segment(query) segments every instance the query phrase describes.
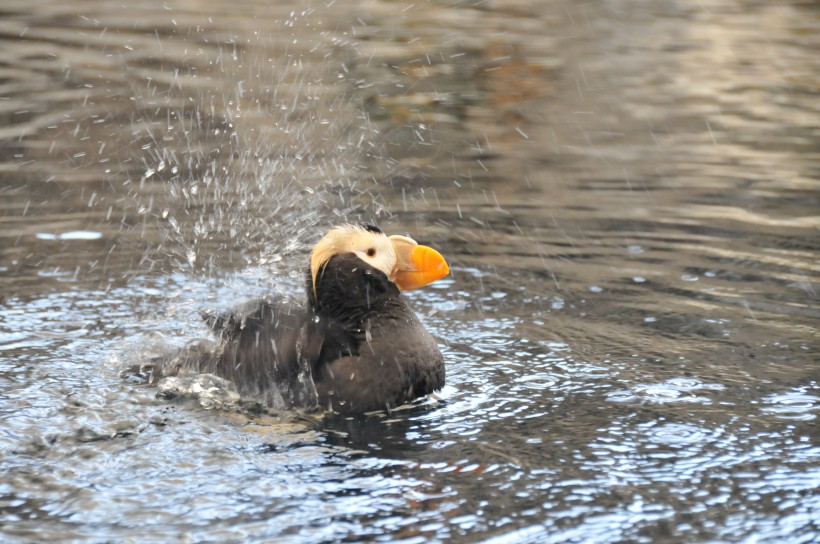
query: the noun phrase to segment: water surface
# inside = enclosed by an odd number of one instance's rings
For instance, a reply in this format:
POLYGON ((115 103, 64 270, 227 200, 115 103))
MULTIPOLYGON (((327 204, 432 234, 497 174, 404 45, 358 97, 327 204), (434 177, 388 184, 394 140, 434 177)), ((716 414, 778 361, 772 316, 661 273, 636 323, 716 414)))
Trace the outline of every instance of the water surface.
POLYGON ((5 2, 0 17, 0 458, 0 536, 8 541, 246 541, 328 542, 344 540, 503 542, 814 541, 820 538, 820 371, 818 367, 818 92, 820 11, 805 2, 575 2, 279 3, 243 2, 5 2), (332 224, 366 219, 439 248, 451 263, 452 276, 408 297, 443 349, 449 384, 438 397, 393 413, 360 419, 206 409, 194 401, 172 402, 119 373, 124 361, 207 334, 197 312, 272 292, 297 295, 310 246, 332 224))

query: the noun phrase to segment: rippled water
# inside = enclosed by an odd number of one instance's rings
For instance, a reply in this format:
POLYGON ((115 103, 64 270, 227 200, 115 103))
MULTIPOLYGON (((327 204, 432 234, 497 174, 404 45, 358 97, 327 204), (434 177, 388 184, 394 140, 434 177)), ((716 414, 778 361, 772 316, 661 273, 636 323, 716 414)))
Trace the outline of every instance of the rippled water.
POLYGON ((809 2, 706 1, 337 3, 199 2, 10 1, 0 7, 0 535, 7 541, 403 541, 572 542, 669 541, 811 542, 820 539, 820 372, 817 341, 818 239, 820 12, 809 2), (376 220, 388 232, 405 232, 440 249, 452 265, 453 276, 409 297, 445 354, 449 385, 435 398, 386 415, 357 419, 205 409, 194 401, 170 402, 119 375, 123 361, 206 334, 197 312, 269 292, 296 293, 310 245, 333 223, 359 219, 376 220))

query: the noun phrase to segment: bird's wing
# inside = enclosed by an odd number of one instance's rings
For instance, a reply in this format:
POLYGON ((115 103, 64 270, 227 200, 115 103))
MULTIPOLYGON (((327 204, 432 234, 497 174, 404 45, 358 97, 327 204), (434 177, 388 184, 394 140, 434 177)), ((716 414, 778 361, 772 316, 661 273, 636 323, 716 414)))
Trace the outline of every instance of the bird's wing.
POLYGON ((272 301, 264 300, 253 300, 241 304, 224 311, 218 313, 211 310, 207 310, 201 313, 202 318, 212 331, 219 337, 226 340, 238 337, 245 328, 249 320, 254 321, 262 320, 266 305, 273 308, 291 306, 290 302, 283 300, 272 301))
POLYGON ((323 336, 315 326, 307 311, 302 306, 284 300, 274 301, 263 300, 243 305, 229 312, 204 316, 206 321, 219 338, 221 351, 218 356, 206 361, 199 371, 213 373, 234 383, 243 397, 256 399, 264 404, 285 407, 313 407, 316 403, 316 394, 312 378, 312 369, 322 350, 323 336))
POLYGON ((384 330, 377 326, 373 329, 371 339, 359 344, 357 352, 336 358, 322 359, 313 371, 319 402, 322 408, 342 413, 358 413, 395 407, 439 389, 444 385, 445 371, 443 359, 434 339, 420 324, 416 327, 411 320, 408 327, 395 328, 389 325, 384 330))

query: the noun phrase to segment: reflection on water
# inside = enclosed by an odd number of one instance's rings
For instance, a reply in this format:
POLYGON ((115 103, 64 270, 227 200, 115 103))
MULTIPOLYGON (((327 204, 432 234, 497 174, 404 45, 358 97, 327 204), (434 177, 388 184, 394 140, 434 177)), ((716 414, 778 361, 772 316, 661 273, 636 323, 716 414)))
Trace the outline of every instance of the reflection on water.
POLYGON ((537 542, 696 541, 814 541, 820 537, 817 333, 818 123, 816 108, 820 15, 810 3, 727 0, 694 3, 642 2, 365 3, 168 2, 67 4, 12 1, 3 4, 0 22, 0 436, 0 534, 6 540, 267 540, 310 542, 345 540, 537 542), (448 385, 438 397, 389 414, 358 419, 204 409, 194 401, 157 399, 154 390, 121 379, 117 370, 161 332, 164 342, 181 343, 206 334, 197 312, 272 291, 295 293, 310 244, 331 224, 364 218, 439 247, 453 265, 451 278, 409 298, 440 343, 448 365, 448 385))

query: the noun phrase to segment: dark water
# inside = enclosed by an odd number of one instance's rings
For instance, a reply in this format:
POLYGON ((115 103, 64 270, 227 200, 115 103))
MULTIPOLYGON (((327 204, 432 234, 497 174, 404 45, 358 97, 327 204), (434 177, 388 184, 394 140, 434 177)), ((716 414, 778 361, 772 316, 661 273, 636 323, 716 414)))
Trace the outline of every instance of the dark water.
POLYGON ((0 6, 0 539, 6 541, 255 541, 314 542, 347 540, 505 542, 811 542, 820 540, 820 374, 818 346, 820 12, 813 2, 702 1, 524 2, 185 2, 10 1, 0 6), (409 297, 446 354, 448 385, 436 399, 381 417, 353 420, 282 414, 257 416, 156 399, 155 391, 119 377, 123 361, 206 333, 196 313, 271 291, 296 292, 310 246, 330 225, 359 219, 376 220, 388 232, 405 232, 441 250, 451 263, 453 276, 409 297))

